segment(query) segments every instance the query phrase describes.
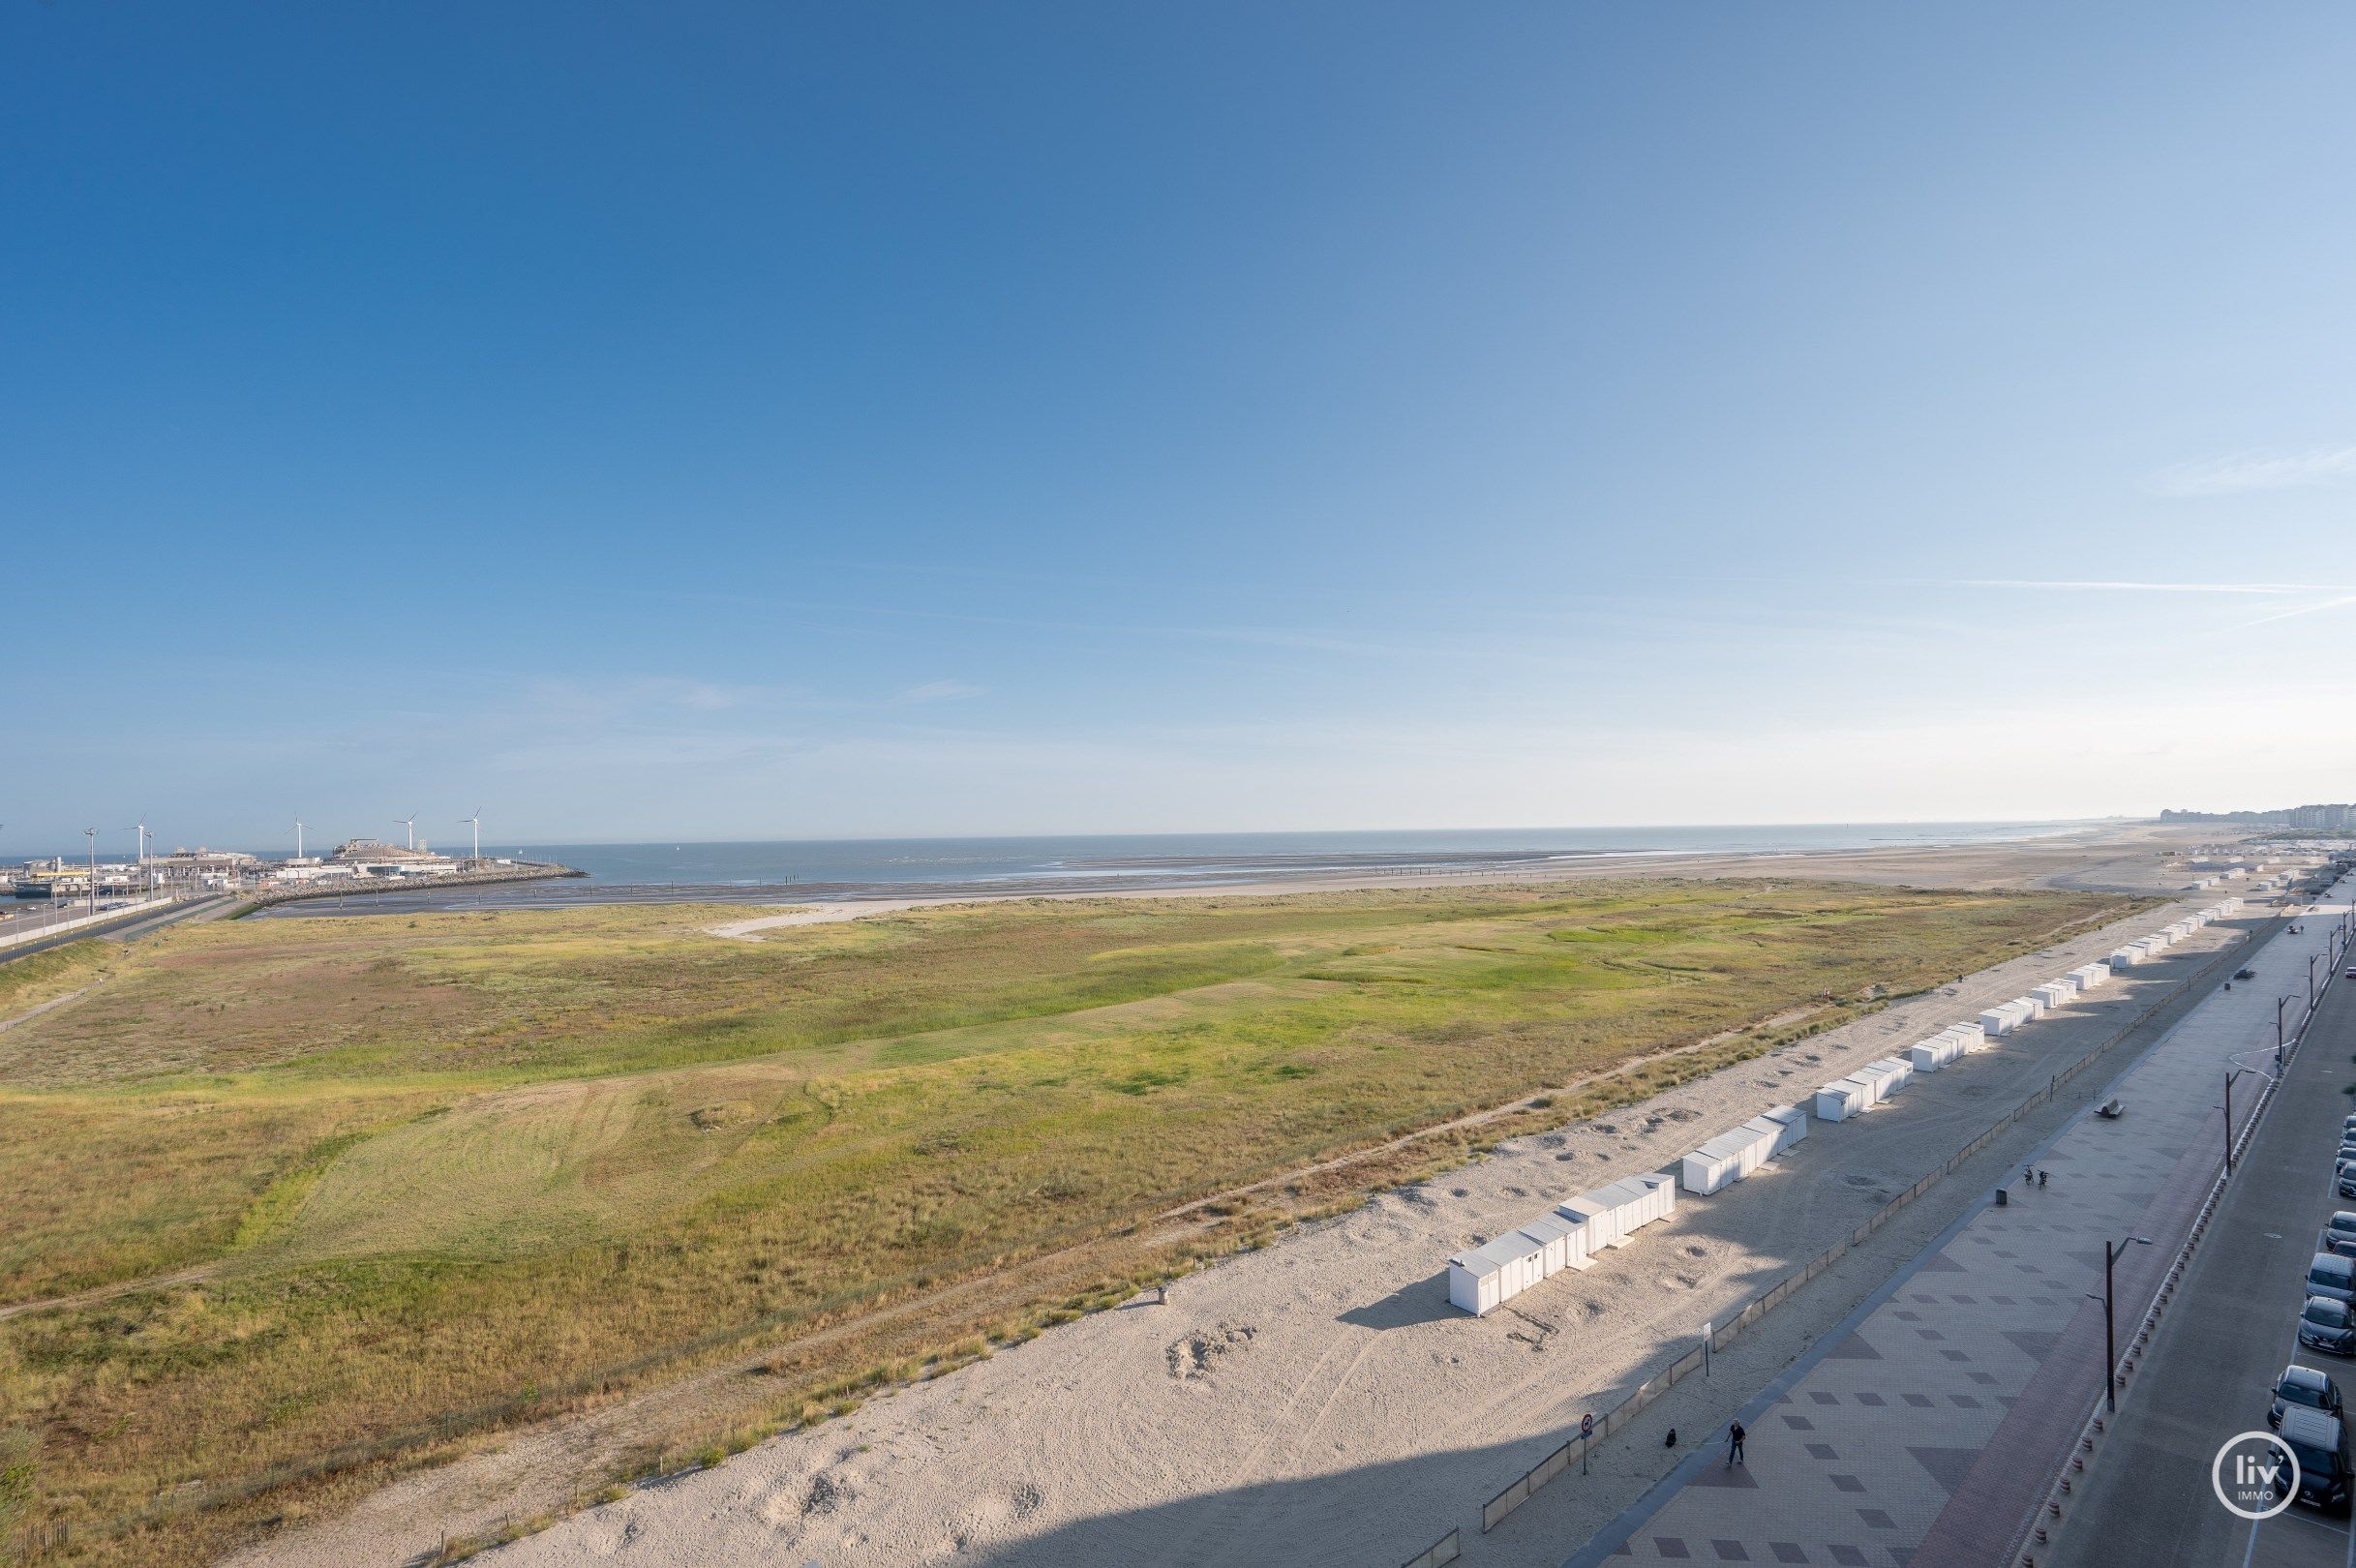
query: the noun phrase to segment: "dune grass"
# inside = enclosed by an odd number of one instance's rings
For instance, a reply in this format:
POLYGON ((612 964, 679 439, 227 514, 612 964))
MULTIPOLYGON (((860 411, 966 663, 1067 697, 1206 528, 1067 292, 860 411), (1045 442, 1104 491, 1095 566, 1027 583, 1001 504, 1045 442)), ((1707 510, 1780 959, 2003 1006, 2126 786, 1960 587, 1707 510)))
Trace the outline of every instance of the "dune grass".
MULTIPOLYGON (((1938 893, 1872 887, 1657 882, 1532 888, 967 906, 724 942, 701 933, 733 912, 680 907, 218 923, 173 931, 120 953, 89 993, 0 1036, 0 1189, 21 1195, 23 1221, 0 1232, 0 1304, 211 1264, 209 1279, 0 1321, 0 1397, 32 1459, 29 1519, 68 1535, 40 1553, 59 1560, 196 1562, 303 1489, 289 1478, 352 1459, 378 1462, 652 1377, 683 1346, 793 1347, 815 1328, 1056 1249, 1108 1242, 1171 1207, 1814 1003, 1843 1016, 1875 987, 1902 994, 2121 913, 2124 901, 2083 893, 1938 893), (122 1524, 161 1509, 168 1524, 132 1539, 122 1524)), ((855 1370, 815 1352, 786 1354, 781 1409, 855 1370)))

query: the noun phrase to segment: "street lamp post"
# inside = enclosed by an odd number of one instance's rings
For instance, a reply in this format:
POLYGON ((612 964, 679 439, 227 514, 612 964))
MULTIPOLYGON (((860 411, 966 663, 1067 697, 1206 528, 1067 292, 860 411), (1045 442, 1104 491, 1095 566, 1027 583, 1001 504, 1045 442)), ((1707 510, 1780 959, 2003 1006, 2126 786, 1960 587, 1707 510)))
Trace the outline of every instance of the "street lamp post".
POLYGON ((2130 1235, 2116 1246, 2105 1239, 2104 1291, 2099 1299, 2105 1308, 2105 1342, 2106 1353, 2104 1369, 2106 1405, 2111 1413, 2116 1414, 2116 1369, 2114 1295, 2114 1264, 2117 1256, 2122 1255, 2128 1244, 2153 1245, 2149 1238, 2130 1235))
POLYGON ((2224 1140, 2224 1172, 2229 1178, 2233 1171, 2233 1128, 2231 1112, 2231 1083, 2245 1069, 2227 1070, 2224 1078, 2223 1125, 2224 1140))
POLYGON ((88 842, 89 867, 88 891, 88 901, 91 912, 95 915, 97 908, 97 885, 95 852, 95 839, 97 831, 96 828, 86 828, 84 831, 88 842))

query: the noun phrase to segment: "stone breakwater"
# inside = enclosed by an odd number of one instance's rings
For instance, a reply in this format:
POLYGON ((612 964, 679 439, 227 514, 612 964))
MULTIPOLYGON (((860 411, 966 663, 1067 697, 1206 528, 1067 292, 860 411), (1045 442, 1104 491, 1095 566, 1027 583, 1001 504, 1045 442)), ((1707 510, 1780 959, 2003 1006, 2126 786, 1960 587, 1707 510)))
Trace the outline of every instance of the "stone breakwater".
POLYGON ((264 890, 249 895, 248 910, 257 910, 281 904, 324 898, 445 889, 455 887, 586 877, 586 872, 555 862, 519 862, 495 871, 462 872, 429 878, 357 878, 340 881, 328 886, 287 890, 264 890))

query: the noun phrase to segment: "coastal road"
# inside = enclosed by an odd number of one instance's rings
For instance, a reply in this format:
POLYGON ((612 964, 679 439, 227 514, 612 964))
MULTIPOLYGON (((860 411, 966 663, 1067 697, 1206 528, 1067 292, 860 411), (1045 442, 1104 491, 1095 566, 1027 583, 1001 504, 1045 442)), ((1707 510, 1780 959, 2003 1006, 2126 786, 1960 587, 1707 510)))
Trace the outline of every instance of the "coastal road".
MULTIPOLYGON (((118 920, 76 927, 0 949, 0 964, 87 939, 129 940, 190 919, 216 919, 227 914, 237 901, 232 895, 224 894, 206 898, 193 899, 163 910, 127 914, 118 920)), ((0 926, 2 935, 13 921, 0 926)))
POLYGON ((2348 1523, 2298 1506, 2257 1526, 2228 1514, 2210 1491, 2209 1466, 2220 1446, 2236 1433, 2262 1428, 2273 1382, 2291 1361, 2328 1372, 2349 1389, 2355 1369, 2347 1360, 2301 1350, 2295 1341, 2303 1280, 2319 1229, 2341 1204, 2331 1188, 2332 1154, 2342 1118, 2356 1102, 2341 1091, 2356 1074, 2356 984, 2344 980, 2328 988, 2273 1106, 2258 1131, 2150 1347, 2115 1429, 2045 1562, 2087 1568, 2122 1562, 2280 1568, 2347 1568, 2356 1558, 2348 1523))

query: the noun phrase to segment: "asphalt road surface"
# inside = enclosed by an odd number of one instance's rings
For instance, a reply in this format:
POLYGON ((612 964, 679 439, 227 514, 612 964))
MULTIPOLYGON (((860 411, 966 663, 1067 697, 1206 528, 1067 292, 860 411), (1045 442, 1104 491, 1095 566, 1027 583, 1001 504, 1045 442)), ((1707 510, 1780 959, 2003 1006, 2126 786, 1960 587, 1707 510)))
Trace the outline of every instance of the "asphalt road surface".
POLYGON ((189 900, 166 909, 127 914, 120 919, 61 931, 52 936, 22 942, 0 950, 0 964, 76 942, 94 938, 126 940, 148 933, 168 924, 195 918, 213 919, 223 915, 237 901, 227 894, 218 897, 189 900))
POLYGON ((2220 1445, 2239 1432, 2263 1429, 2273 1383, 2291 1361, 2325 1371, 2356 1399, 2356 1362, 2301 1349, 2295 1341, 2304 1279, 2321 1226, 2343 1203, 2332 1191, 2332 1158, 2342 1119, 2356 1104, 2343 1090, 2356 1076, 2356 981, 2332 983, 2287 1072, 2287 1080, 2256 1134, 2151 1344, 2106 1445, 2040 1568, 2101 1568, 2113 1564, 2243 1565, 2247 1568, 2351 1568, 2356 1556, 2348 1523, 2299 1506, 2257 1525, 2229 1514, 2211 1490, 2210 1465, 2220 1445))

